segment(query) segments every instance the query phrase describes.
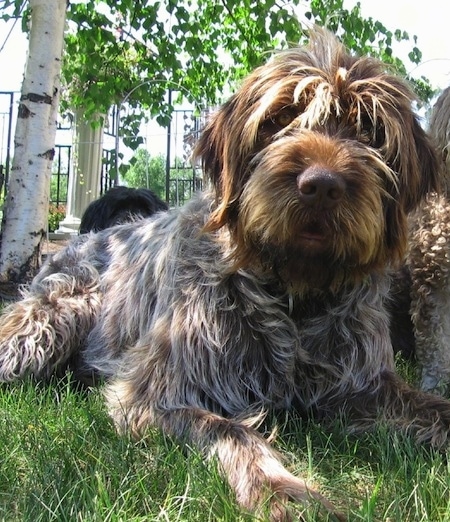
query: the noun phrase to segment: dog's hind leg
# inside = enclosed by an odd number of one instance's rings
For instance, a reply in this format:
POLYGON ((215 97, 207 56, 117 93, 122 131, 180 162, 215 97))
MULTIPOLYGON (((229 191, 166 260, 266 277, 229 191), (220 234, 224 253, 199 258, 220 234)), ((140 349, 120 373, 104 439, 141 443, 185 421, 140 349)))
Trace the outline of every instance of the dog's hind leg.
POLYGON ((77 259, 76 249, 69 247, 44 266, 39 274, 35 277, 28 290, 24 291, 22 300, 7 307, 0 318, 0 381, 10 381, 30 375, 40 378, 46 378, 59 369, 64 367, 83 345, 87 335, 92 328, 100 306, 100 300, 98 288, 99 276, 94 266, 88 262, 77 259))

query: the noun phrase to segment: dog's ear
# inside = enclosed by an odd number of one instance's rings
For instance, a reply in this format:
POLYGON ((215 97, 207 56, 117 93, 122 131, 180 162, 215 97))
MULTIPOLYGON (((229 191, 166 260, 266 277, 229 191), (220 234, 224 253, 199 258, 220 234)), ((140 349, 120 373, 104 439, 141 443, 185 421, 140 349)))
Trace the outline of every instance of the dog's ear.
POLYGON ((408 230, 407 219, 408 213, 415 209, 429 192, 440 190, 442 161, 440 162, 435 148, 431 140, 425 132, 412 112, 404 112, 405 118, 399 140, 394 146, 390 145, 391 157, 387 156, 388 163, 397 174, 397 183, 391 187, 392 198, 386 202, 386 244, 389 254, 389 259, 400 262, 403 260, 408 245, 408 230), (410 117, 410 122, 407 121, 406 117, 410 117))
POLYGON ((194 160, 200 161, 205 175, 214 187, 216 196, 216 207, 212 213, 205 229, 210 230, 216 230, 225 225, 233 223, 237 215, 239 199, 248 176, 249 165, 252 153, 248 146, 249 142, 253 144, 255 136, 249 137, 249 132, 254 132, 254 128, 249 130, 248 119, 249 105, 245 100, 243 95, 235 94, 214 114, 210 118, 202 132, 193 152, 194 160))
POLYGON ((428 192, 441 190, 442 172, 443 165, 438 156, 437 151, 431 139, 423 129, 415 116, 411 113, 411 123, 404 121, 404 126, 397 150, 394 157, 391 161, 391 166, 398 175, 399 185, 398 189, 400 201, 405 211, 409 212, 415 209, 428 192))
POLYGON ((220 187, 221 174, 223 169, 224 157, 225 137, 219 132, 220 120, 224 119, 221 113, 227 109, 224 105, 219 111, 214 114, 209 116, 209 119, 206 125, 201 131, 200 137, 197 142, 193 151, 193 158, 196 162, 200 161, 204 173, 207 177, 207 181, 211 181, 215 188, 220 187))
MULTIPOLYGON (((231 203, 237 199, 236 188, 232 182, 232 175, 230 171, 231 139, 230 133, 233 126, 232 116, 236 100, 234 96, 211 116, 202 132, 194 150, 194 160, 200 160, 204 174, 209 182, 213 185, 216 196, 216 206, 205 228, 209 230, 216 230, 228 223, 231 203)), ((237 148, 233 147, 237 155, 237 148)))

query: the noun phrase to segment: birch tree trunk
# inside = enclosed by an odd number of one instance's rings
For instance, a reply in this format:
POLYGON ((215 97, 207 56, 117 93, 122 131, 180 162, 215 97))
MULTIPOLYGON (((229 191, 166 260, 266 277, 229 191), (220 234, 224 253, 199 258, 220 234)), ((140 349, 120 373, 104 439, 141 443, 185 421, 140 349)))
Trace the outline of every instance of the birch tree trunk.
POLYGON ((28 0, 31 11, 31 24, 28 55, 18 112, 14 143, 14 155, 3 217, 0 248, 0 281, 21 282, 39 267, 41 246, 46 234, 48 215, 50 183, 55 142, 57 113, 60 95, 60 75, 67 4, 67 0, 28 0))

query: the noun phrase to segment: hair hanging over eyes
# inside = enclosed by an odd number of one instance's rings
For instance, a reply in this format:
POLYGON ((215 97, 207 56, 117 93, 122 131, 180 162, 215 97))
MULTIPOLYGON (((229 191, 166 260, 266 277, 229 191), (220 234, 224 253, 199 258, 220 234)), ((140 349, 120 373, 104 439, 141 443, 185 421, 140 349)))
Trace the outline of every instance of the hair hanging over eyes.
POLYGON ((368 127, 373 142, 396 177, 396 181, 386 188, 392 193, 393 205, 388 212, 396 215, 412 211, 428 191, 439 190, 440 170, 432 144, 412 111, 412 105, 415 97, 407 83, 391 74, 386 65, 373 58, 351 56, 337 39, 325 31, 318 29, 312 33, 309 45, 305 48, 292 48, 276 53, 267 64, 256 69, 244 82, 239 91, 214 114, 204 129, 194 151, 194 157, 200 159, 205 173, 216 189, 217 205, 205 228, 209 230, 216 230, 227 224, 233 226, 239 211, 239 200, 246 183, 251 175, 252 160, 264 145, 260 140, 262 128, 265 122, 287 108, 297 111, 286 132, 309 130, 328 133, 340 122, 354 126, 356 134, 368 127))

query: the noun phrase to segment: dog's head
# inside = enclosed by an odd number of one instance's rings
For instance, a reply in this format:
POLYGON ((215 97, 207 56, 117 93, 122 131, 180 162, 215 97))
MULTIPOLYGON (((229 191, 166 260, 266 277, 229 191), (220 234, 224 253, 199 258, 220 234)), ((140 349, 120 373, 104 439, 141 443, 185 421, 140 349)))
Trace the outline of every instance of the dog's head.
POLYGON ((333 285, 340 281, 362 277, 403 258, 407 240, 406 214, 414 208, 428 191, 436 187, 438 164, 434 150, 412 111, 413 94, 404 82, 386 71, 386 66, 372 58, 360 58, 350 55, 334 36, 320 29, 312 33, 309 46, 280 52, 268 63, 253 72, 234 96, 215 114, 202 133, 195 152, 216 189, 217 203, 206 228, 211 231, 228 226, 233 241, 236 266, 260 265, 277 272, 288 283, 296 287, 333 285))

